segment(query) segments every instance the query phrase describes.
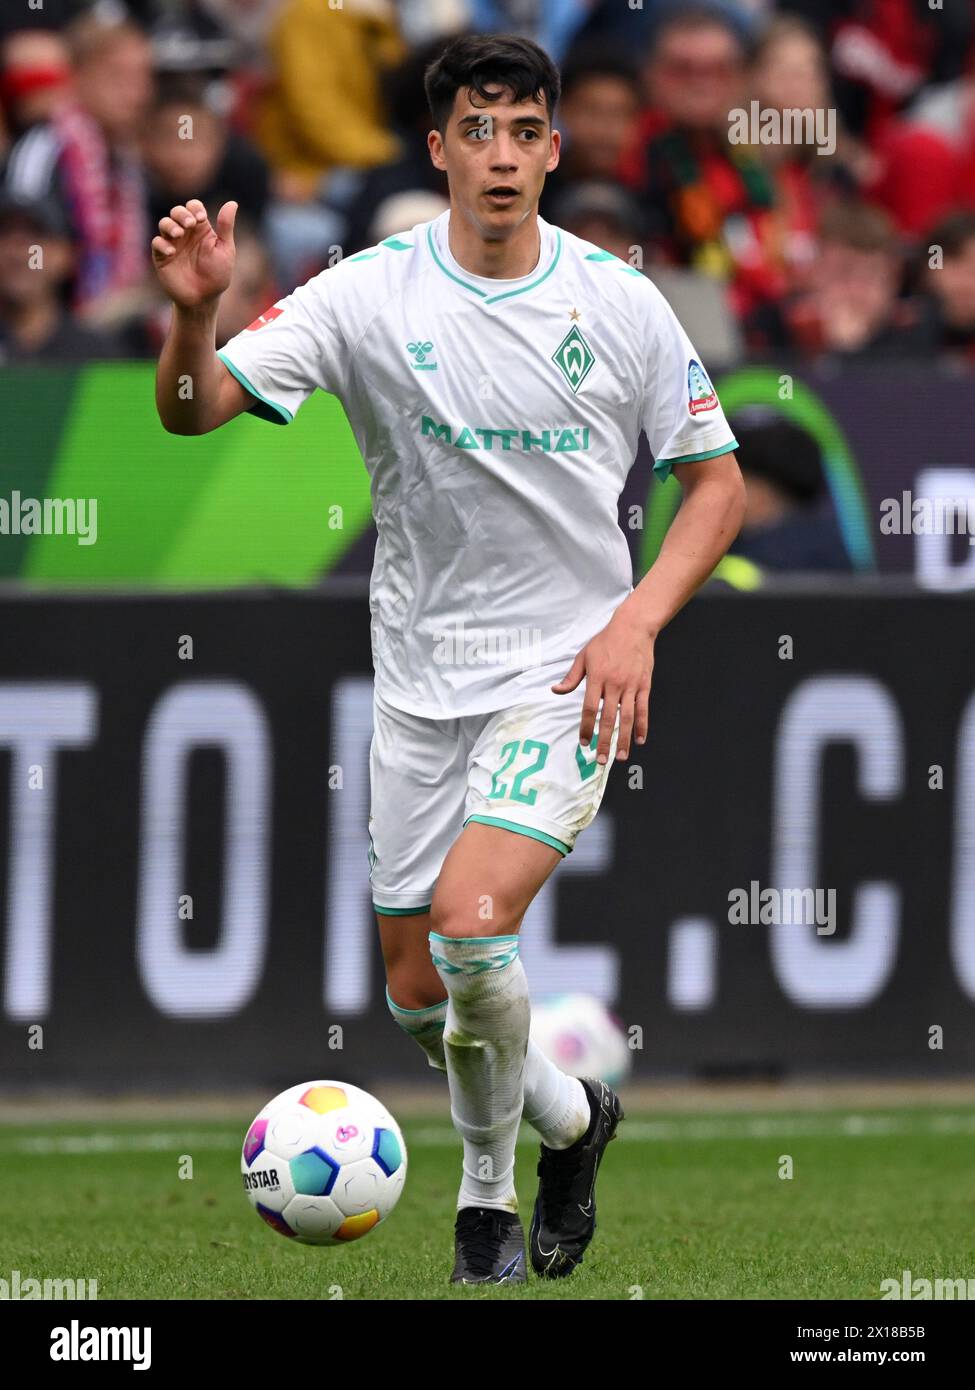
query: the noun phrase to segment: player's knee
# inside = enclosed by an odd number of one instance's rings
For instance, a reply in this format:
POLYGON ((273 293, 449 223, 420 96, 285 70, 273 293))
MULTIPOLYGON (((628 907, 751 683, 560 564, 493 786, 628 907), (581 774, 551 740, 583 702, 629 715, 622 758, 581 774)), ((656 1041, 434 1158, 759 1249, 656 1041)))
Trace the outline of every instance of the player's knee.
POLYGON ((517 929, 520 918, 508 904, 496 901, 490 894, 435 894, 431 907, 430 920, 431 930, 441 936, 455 938, 504 935, 517 929))
POLYGON ((423 1009, 442 1002, 446 996, 444 988, 438 977, 430 980, 429 973, 422 974, 416 970, 405 965, 387 969, 387 989, 392 1002, 403 1009, 423 1009))

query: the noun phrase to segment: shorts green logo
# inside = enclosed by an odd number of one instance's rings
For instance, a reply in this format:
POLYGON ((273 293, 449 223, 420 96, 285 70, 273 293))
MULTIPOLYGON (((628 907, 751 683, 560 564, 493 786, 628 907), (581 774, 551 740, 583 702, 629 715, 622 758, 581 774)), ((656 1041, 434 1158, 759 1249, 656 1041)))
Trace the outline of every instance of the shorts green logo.
POLYGON ((589 373, 596 360, 594 355, 586 340, 574 323, 552 358, 561 371, 572 391, 576 394, 589 373))
MULTIPOLYGON (((599 766, 596 760, 596 755, 594 751, 590 761, 580 744, 576 744, 575 755, 581 778, 584 782, 597 771, 599 766)), ((596 750, 598 743, 598 734, 594 732, 589 746, 590 750, 596 750)))

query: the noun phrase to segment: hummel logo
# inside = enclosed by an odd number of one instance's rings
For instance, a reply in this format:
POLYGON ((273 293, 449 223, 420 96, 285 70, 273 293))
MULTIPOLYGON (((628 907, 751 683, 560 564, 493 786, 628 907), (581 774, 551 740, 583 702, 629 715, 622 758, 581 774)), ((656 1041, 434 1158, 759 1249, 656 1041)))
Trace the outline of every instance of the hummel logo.
POLYGON ((437 370, 437 362, 428 362, 427 358, 433 351, 433 344, 429 341, 422 342, 411 342, 406 345, 408 352, 416 359, 411 365, 417 370, 437 370))

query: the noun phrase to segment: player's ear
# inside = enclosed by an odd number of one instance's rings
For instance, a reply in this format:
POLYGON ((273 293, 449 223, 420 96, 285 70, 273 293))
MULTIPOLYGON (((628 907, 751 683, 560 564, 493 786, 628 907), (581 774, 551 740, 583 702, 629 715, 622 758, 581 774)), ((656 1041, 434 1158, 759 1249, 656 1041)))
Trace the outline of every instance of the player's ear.
POLYGON ((561 137, 560 133, 557 129, 553 128, 550 135, 550 150, 549 159, 546 166, 546 172, 551 173, 558 167, 560 156, 561 137))
POLYGON ((434 128, 428 133, 427 142, 433 164, 439 169, 445 169, 445 163, 443 153, 443 139, 438 129, 434 128))

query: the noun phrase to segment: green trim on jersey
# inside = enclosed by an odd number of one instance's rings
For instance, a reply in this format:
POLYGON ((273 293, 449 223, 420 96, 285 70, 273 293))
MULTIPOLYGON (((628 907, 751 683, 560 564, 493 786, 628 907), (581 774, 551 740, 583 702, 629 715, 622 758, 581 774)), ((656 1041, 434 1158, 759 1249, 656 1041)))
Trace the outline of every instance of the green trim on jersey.
POLYGON ((450 271, 440 258, 436 250, 432 235, 432 226, 428 226, 427 239, 430 251, 436 264, 447 277, 469 290, 483 298, 487 299, 487 292, 461 279, 450 271))
POLYGON ((231 373, 255 399, 256 403, 248 412, 268 422, 285 426, 293 422, 294 417, 286 408, 271 401, 262 396, 239 368, 237 368, 221 351, 217 351, 217 356, 231 373))
POLYGON ((702 461, 725 454, 739 447, 737 439, 732 438, 727 444, 706 452, 672 458, 664 458, 655 460, 653 470, 656 475, 665 481, 670 474, 672 465, 686 463, 702 461))
POLYGON ((427 241, 432 256, 436 264, 446 276, 468 290, 482 298, 486 304, 495 304, 505 299, 525 293, 535 288, 552 274, 560 258, 562 245, 561 231, 556 228, 556 248, 551 262, 546 270, 537 278, 523 287, 494 295, 464 280, 452 272, 439 257, 432 237, 432 223, 427 229, 427 241))
POLYGON ((366 250, 348 258, 349 263, 374 258, 380 254, 380 249, 385 246, 390 249, 400 251, 410 249, 414 243, 402 241, 394 235, 381 242, 376 250, 366 250))
POLYGON ((585 256, 585 260, 598 262, 615 261, 618 267, 627 273, 643 278, 643 272, 629 265, 613 253, 606 251, 599 251, 597 252, 589 253, 585 256))
POLYGON ((571 852, 571 848, 563 842, 545 833, 523 825, 511 822, 501 818, 475 814, 465 820, 464 825, 474 822, 501 827, 518 834, 532 838, 549 845, 565 855, 571 852))
POLYGON ((374 910, 377 914, 390 916, 413 915, 429 912, 432 904, 420 907, 401 908, 393 907, 386 907, 379 905, 374 902, 373 905, 374 910))
POLYGON ((702 461, 731 451, 739 447, 737 439, 732 438, 727 444, 705 452, 659 460, 669 464, 702 461))
POLYGON ((556 229, 556 250, 548 269, 537 279, 530 284, 519 289, 508 291, 491 297, 485 302, 493 304, 505 299, 525 293, 535 288, 552 274, 560 258, 562 242, 560 230, 556 229))

